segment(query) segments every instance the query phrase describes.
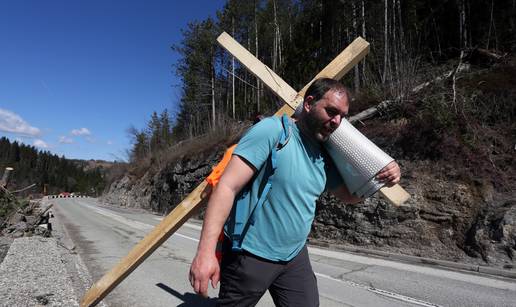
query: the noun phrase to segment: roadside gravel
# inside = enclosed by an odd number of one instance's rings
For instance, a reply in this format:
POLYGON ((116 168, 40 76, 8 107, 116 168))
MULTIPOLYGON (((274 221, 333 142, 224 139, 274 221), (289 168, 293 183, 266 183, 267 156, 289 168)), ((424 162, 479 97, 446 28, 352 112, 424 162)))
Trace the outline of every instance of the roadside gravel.
MULTIPOLYGON (((80 299, 92 284, 92 279, 81 258, 75 251, 75 247, 68 235, 66 229, 59 218, 58 210, 55 218, 51 220, 53 226, 52 237, 48 238, 37 236, 19 238, 14 240, 7 237, 0 237, 0 306, 19 307, 24 306, 79 306, 80 299), (9 249, 3 259, 4 254, 9 249)), ((98 307, 106 307, 103 301, 98 307)), ((43 201, 45 205, 49 202, 43 201)))
POLYGON ((0 301, 1 306, 79 306, 77 298, 74 292, 70 278, 61 256, 60 246, 55 238, 34 237, 24 237, 14 240, 4 260, 0 265, 0 301))

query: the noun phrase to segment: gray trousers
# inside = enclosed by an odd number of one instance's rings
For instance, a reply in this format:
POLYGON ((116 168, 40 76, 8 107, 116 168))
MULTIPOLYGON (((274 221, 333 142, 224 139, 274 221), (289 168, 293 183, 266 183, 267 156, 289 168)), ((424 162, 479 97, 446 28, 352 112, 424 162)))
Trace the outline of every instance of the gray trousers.
POLYGON ((276 306, 304 306, 311 307, 319 306, 319 301, 317 281, 310 263, 306 245, 298 255, 288 262, 274 262, 258 257, 246 252, 236 253, 231 251, 230 242, 226 239, 223 245, 223 254, 221 266, 221 281, 217 306, 255 306, 268 289, 276 306))

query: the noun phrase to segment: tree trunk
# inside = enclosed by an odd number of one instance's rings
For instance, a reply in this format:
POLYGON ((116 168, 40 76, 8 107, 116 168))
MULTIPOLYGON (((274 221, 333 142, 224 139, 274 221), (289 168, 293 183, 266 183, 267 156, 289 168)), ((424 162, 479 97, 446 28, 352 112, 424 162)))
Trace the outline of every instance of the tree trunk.
POLYGON ((392 0, 392 8, 391 13, 392 17, 391 18, 392 22, 390 27, 391 31, 392 39, 393 40, 389 41, 393 43, 391 45, 392 57, 394 61, 394 76, 397 83, 399 80, 400 74, 399 76, 400 71, 399 62, 399 54, 398 41, 399 39, 397 35, 396 18, 396 0, 392 0))
MULTIPOLYGON (((233 119, 237 118, 235 116, 235 58, 236 57, 232 56, 232 117, 233 119)), ((234 18, 232 18, 232 35, 234 38, 235 34, 234 23, 234 18)))
POLYGON ((460 3, 460 21, 459 25, 460 37, 460 47, 464 49, 467 48, 468 43, 468 35, 466 23, 466 1, 468 0, 461 0, 460 3))
POLYGON ((215 130, 216 126, 216 115, 215 96, 215 69, 213 61, 213 49, 211 53, 212 58, 211 73, 211 94, 212 114, 212 130, 215 130))
POLYGON ((382 82, 384 85, 387 79, 387 75, 389 56, 388 35, 388 0, 384 0, 384 66, 382 80, 382 82))
POLYGON ((490 16, 489 27, 487 40, 485 49, 489 49, 491 33, 492 29, 493 21, 494 23, 493 18, 494 0, 491 0, 491 5, 490 16))
POLYGON ((432 9, 432 7, 430 7, 430 12, 432 16, 432 20, 434 28, 435 35, 438 48, 439 57, 443 56, 442 55, 442 50, 440 40, 440 32, 436 22, 434 13, 432 9))
MULTIPOLYGON (((353 31, 353 35, 355 38, 358 34, 357 18, 357 11, 356 0, 352 0, 352 17, 353 31)), ((360 88, 360 77, 359 66, 355 64, 354 71, 354 83, 355 91, 358 91, 360 88)))
MULTIPOLYGON (((362 37, 367 40, 366 35, 366 28, 365 9, 365 1, 363 0, 361 0, 361 4, 362 30, 362 37)), ((365 57, 362 61, 362 76, 363 80, 365 79, 366 61, 365 57)))
MULTIPOLYGON (((254 15, 255 35, 255 56, 258 60, 259 59, 258 54, 259 56, 258 47, 259 47, 258 40, 258 34, 257 15, 257 1, 255 1, 254 11, 254 15)), ((257 112, 260 112, 260 82, 259 78, 256 78, 256 96, 257 108, 257 112)))

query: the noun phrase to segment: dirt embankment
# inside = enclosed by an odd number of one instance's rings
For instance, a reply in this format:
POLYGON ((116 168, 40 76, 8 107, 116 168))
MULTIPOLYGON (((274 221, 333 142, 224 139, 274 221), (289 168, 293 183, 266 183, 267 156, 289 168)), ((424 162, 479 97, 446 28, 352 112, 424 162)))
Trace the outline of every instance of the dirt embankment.
MULTIPOLYGON (((513 141, 516 134, 516 67, 514 59, 488 67, 475 66, 467 75, 437 83, 391 107, 378 118, 366 122, 358 128, 398 161, 402 169, 402 185, 411 195, 411 199, 402 207, 393 207, 376 195, 355 206, 345 205, 326 195, 320 198, 310 240, 314 241, 365 247, 439 259, 488 265, 509 269, 513 268, 516 249, 516 196, 514 184, 516 178, 513 141)), ((127 175, 112 184, 104 199, 117 204, 142 207, 157 212, 169 212, 210 172, 211 168, 222 155, 224 145, 208 148, 199 154, 188 153, 161 167, 159 171, 146 171, 143 176, 127 175)))

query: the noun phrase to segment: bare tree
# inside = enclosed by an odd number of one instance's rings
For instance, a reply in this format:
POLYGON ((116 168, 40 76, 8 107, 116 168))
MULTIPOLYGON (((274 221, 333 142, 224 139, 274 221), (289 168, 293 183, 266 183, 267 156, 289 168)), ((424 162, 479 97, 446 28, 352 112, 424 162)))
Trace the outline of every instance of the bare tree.
MULTIPOLYGON (((254 13, 255 43, 255 57, 259 59, 259 54, 258 50, 259 45, 258 40, 258 25, 257 21, 258 13, 258 1, 255 0, 254 4, 254 13)), ((257 93, 256 97, 257 101, 257 112, 260 112, 260 81, 257 77, 256 80, 256 89, 257 93)))
POLYGON ((490 20, 489 25, 488 35, 485 49, 489 49, 491 34, 492 30, 492 26, 494 25, 493 15, 494 7, 494 0, 491 0, 491 1, 490 20))
MULTIPOLYGON (((237 118, 235 116, 235 58, 236 57, 232 56, 232 117, 233 119, 237 118)), ((232 19, 232 34, 233 38, 235 36, 235 32, 234 17, 232 19)))
MULTIPOLYGON (((358 35, 357 16, 358 16, 357 11, 356 0, 352 0, 352 15, 353 33, 355 37, 358 35)), ((360 77, 359 66, 355 64, 354 71, 354 84, 355 90, 359 90, 360 88, 360 77)))
POLYGON ((276 1, 272 0, 273 8, 274 31, 273 50, 273 59, 272 68, 275 72, 280 65, 281 67, 282 60, 282 56, 281 43, 282 45, 281 36, 280 26, 279 24, 277 14, 277 8, 276 1))
POLYGON ((459 28, 460 36, 460 44, 461 48, 467 48, 468 44, 468 34, 466 22, 466 4, 467 0, 460 0, 459 14, 460 16, 459 28))
MULTIPOLYGON (((365 1, 363 0, 361 0, 361 14, 362 20, 361 18, 362 24, 362 37, 365 39, 367 39, 366 34, 366 28, 365 9, 365 1)), ((362 61, 362 76, 364 79, 366 67, 366 60, 365 57, 362 61)))
POLYGON ((210 55, 212 60, 211 71, 211 96, 212 116, 212 129, 214 130, 216 126, 216 113, 215 86, 215 74, 214 55, 213 46, 210 51, 210 55))
POLYGON ((389 65, 388 66, 389 60, 389 51, 388 36, 389 32, 388 13, 388 0, 384 0, 384 66, 382 78, 382 83, 386 84, 385 83, 387 79, 387 73, 389 65))

